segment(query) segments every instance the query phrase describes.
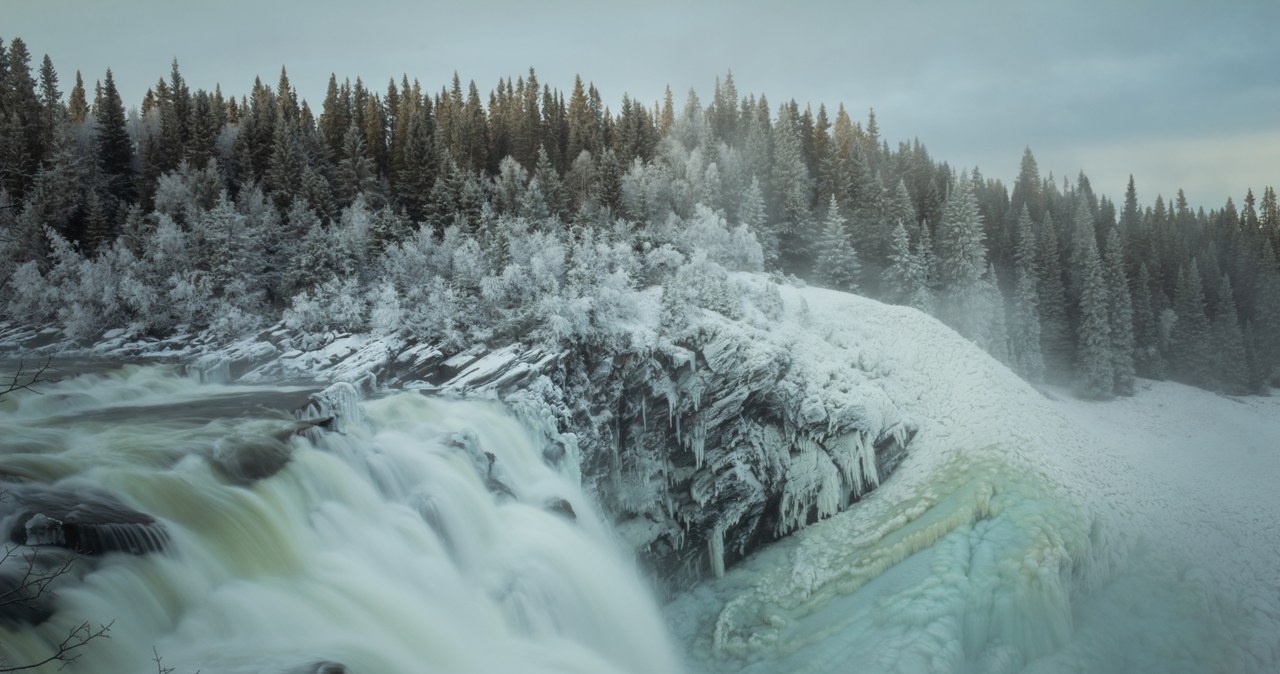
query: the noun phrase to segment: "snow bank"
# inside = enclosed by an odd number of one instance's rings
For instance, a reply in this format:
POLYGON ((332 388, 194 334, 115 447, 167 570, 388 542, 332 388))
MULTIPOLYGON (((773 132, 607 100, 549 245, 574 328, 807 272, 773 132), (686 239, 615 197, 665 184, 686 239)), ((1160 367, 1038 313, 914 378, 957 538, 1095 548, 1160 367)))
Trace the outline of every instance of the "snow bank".
MULTIPOLYGON (((906 412, 919 430, 894 475, 854 508, 798 532, 727 570, 725 575, 675 599, 667 611, 697 664, 707 671, 1015 672, 1274 671, 1278 661, 1274 583, 1250 604, 1224 592, 1213 575, 1214 559, 1198 570, 1168 550, 1193 532, 1179 531, 1174 514, 1166 531, 1149 530, 1152 495, 1178 500, 1177 486, 1158 480, 1144 490, 1133 483, 1149 476, 1054 409, 1082 403, 1054 403, 941 324, 915 311, 821 289, 782 288, 785 315, 770 332, 771 338, 791 344, 794 367, 808 368, 808 382, 854 369, 865 374, 861 396, 906 412)), ((1264 544, 1242 554, 1263 566, 1245 571, 1274 581, 1276 563, 1264 544)), ((1277 437, 1275 425, 1259 432, 1277 437)))

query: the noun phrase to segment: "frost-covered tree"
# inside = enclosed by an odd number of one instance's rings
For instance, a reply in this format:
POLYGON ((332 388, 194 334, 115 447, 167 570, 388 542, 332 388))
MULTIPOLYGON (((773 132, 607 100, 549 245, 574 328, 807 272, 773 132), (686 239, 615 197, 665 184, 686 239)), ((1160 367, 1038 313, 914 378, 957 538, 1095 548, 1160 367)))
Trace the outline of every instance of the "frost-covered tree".
POLYGON ((835 290, 857 291, 861 267, 858 255, 850 241, 845 219, 841 214, 836 200, 834 196, 829 198, 815 268, 815 276, 835 290))
POLYGON ((983 276, 987 266, 981 218, 971 182, 966 174, 955 184, 946 201, 942 222, 939 224, 936 244, 937 254, 937 281, 941 289, 939 316, 964 336, 974 340, 992 319, 988 302, 983 299, 983 276))
POLYGON ((1038 272, 1034 226, 1027 206, 1024 202, 1017 223, 1017 240, 1015 252, 1015 285, 1009 321, 1009 336, 1010 366, 1030 382, 1043 379, 1045 366, 1041 348, 1041 336, 1039 296, 1037 290, 1038 272))
POLYGON ((1115 394, 1127 396, 1134 393, 1136 376, 1134 359, 1135 343, 1133 324, 1133 308, 1128 279, 1125 273, 1125 258, 1118 229, 1113 226, 1108 232, 1104 254, 1104 265, 1110 303, 1110 321, 1115 394))
POLYGON ((1212 379, 1213 356, 1209 322, 1205 309, 1205 302, 1198 262, 1192 260, 1191 265, 1180 270, 1173 308, 1176 318, 1170 337, 1172 356, 1172 373, 1176 378, 1196 386, 1203 386, 1212 379))
POLYGON ((1214 365, 1212 370, 1216 386, 1227 393, 1242 394, 1248 391, 1247 357, 1244 338, 1239 321, 1236 308, 1235 295, 1228 274, 1222 274, 1218 289, 1215 313, 1211 326, 1214 365))
POLYGON ((1139 266, 1138 277, 1134 284, 1133 300, 1135 352, 1135 370, 1137 375, 1150 378, 1163 378, 1165 374, 1165 367, 1160 348, 1160 332, 1151 292, 1151 277, 1146 263, 1142 262, 1139 266))
POLYGON ((910 306, 930 314, 934 309, 932 292, 929 287, 926 264, 921 255, 912 250, 908 232, 901 220, 895 229, 890 249, 890 264, 884 272, 882 285, 891 301, 910 306))
POLYGON ((1077 254, 1081 265, 1080 312, 1080 323, 1076 353, 1076 390, 1081 396, 1092 399, 1108 399, 1114 395, 1115 381, 1112 329, 1110 322, 1110 300, 1106 276, 1097 251, 1091 220, 1075 223, 1087 231, 1079 232, 1078 240, 1080 248, 1077 254))
POLYGON ((1064 379, 1071 372, 1074 354, 1073 336, 1069 328, 1058 233, 1050 212, 1045 212, 1038 239, 1038 270, 1037 291, 1040 309, 1041 337, 1042 352, 1049 378, 1055 380, 1064 379))
POLYGON ((978 345, 1002 363, 1009 363, 1008 333, 1006 308, 1003 296, 999 289, 999 282, 995 266, 990 264, 980 282, 981 312, 985 319, 975 340, 978 345))

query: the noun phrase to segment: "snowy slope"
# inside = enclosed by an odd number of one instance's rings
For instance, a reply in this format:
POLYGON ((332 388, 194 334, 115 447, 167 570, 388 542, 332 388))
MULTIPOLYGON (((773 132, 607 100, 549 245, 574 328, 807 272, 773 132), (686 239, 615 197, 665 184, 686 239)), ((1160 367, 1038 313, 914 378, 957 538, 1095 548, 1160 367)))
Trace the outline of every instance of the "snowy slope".
POLYGON ((1280 397, 1229 397, 1175 383, 1143 380, 1136 396, 1098 404, 1062 396, 1053 406, 1078 424, 1084 434, 1097 442, 1097 448, 1125 460, 1121 472, 1097 476, 1098 482, 1110 481, 1130 509, 1131 527, 1143 530, 1147 543, 1183 563, 1209 572, 1215 590, 1246 613, 1247 630, 1235 638, 1258 663, 1269 663, 1272 671, 1280 669, 1280 467, 1280 397))
MULTIPOLYGON (((1224 541, 1202 540, 1201 547, 1215 555, 1181 554, 1184 515, 1211 512, 1215 506, 1244 509, 1267 494, 1252 489, 1224 499, 1231 477, 1215 486, 1197 487, 1196 468, 1169 467, 1167 475, 1109 445, 1121 436, 1094 422, 1090 431, 1066 416, 1088 417, 1093 408, 1074 402, 1053 402, 945 327, 918 312, 826 290, 783 288, 786 318, 774 327, 770 338, 793 345, 795 358, 815 369, 839 367, 826 350, 833 346, 882 375, 867 384, 913 416, 920 430, 899 470, 856 508, 798 532, 673 602, 668 614, 688 646, 696 670, 765 672, 1001 672, 1274 671, 1278 663, 1274 542, 1233 548, 1224 541), (1215 577, 1219 570, 1231 573, 1229 585, 1245 585, 1262 593, 1245 602, 1215 577)), ((1278 476, 1272 447, 1278 431, 1260 402, 1248 434, 1258 475, 1278 476)), ((1131 413, 1119 408, 1112 417, 1119 426, 1131 413)))

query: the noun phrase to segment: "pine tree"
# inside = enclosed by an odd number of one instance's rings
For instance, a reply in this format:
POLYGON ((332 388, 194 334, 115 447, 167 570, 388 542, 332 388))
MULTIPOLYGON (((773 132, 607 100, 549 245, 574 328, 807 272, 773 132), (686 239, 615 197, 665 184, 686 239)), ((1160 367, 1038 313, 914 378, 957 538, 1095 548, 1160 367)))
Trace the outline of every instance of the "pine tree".
POLYGON ((410 121, 405 141, 403 167, 396 182, 399 196, 411 219, 416 222, 424 221, 428 213, 428 202, 436 179, 438 159, 436 154, 429 109, 424 108, 414 112, 410 121))
POLYGON ((1047 210, 1044 215, 1038 242, 1038 268, 1037 291, 1040 309, 1041 343, 1048 378, 1061 381, 1070 373, 1074 357, 1073 337, 1069 327, 1058 234, 1051 214, 1047 210))
POLYGON ((270 162, 265 177, 265 186, 275 199, 277 205, 282 211, 287 209, 289 205, 303 190, 303 179, 307 164, 300 134, 291 120, 285 119, 276 125, 270 162))
POLYGON ((758 178, 753 177, 744 195, 743 203, 739 211, 740 222, 746 225, 761 244, 764 254, 765 269, 776 269, 779 263, 779 244, 777 234, 767 219, 763 194, 758 178))
POLYGON ((336 184, 340 205, 349 205, 360 194, 374 191, 377 186, 376 168, 365 152, 363 132, 353 123, 348 129, 343 142, 343 159, 338 163, 336 184))
POLYGON ((15 37, 10 43, 7 55, 7 72, 0 81, 0 164, 0 188, 7 190, 10 196, 20 201, 30 187, 48 150, 48 145, 42 142, 45 136, 41 103, 36 93, 36 82, 30 71, 30 56, 23 40, 15 37))
POLYGON ((1151 278, 1146 262, 1141 262, 1139 268, 1138 276, 1134 285, 1133 302, 1134 313, 1135 369, 1137 375, 1149 378, 1159 379, 1166 376, 1165 366, 1160 349, 1160 335, 1156 312, 1151 293, 1151 278))
POLYGON ((1211 380, 1213 363, 1210 338, 1210 326, 1205 310, 1205 302, 1198 262, 1193 259, 1190 266, 1180 269, 1174 303, 1176 319, 1171 335, 1172 373, 1177 379, 1196 386, 1204 386, 1211 380))
POLYGON ((938 282, 941 289, 941 318, 963 336, 976 340, 991 318, 984 309, 982 278, 987 268, 986 252, 983 240, 983 227, 972 185, 966 174, 956 183, 946 201, 942 222, 939 226, 936 245, 938 282))
POLYGON ((771 183, 777 194, 776 207, 773 211, 779 224, 779 256, 783 270, 803 276, 812 264, 814 238, 812 228, 810 209, 811 197, 811 180, 801 149, 801 132, 790 106, 779 107, 778 121, 774 129, 773 156, 771 183))
POLYGON ((1258 345, 1257 358, 1264 380, 1274 386, 1280 376, 1280 270, 1272 244, 1270 240, 1264 240, 1259 258, 1258 271, 1254 284, 1254 336, 1258 345))
POLYGON ((1125 257, 1118 229, 1113 226, 1108 232, 1104 254, 1105 273, 1110 301, 1110 320, 1114 377, 1114 390, 1117 395, 1128 396, 1135 392, 1135 364, 1134 359, 1135 343, 1133 309, 1128 280, 1124 269, 1125 257))
POLYGON ((830 197, 828 204, 815 271, 818 278, 834 289, 852 292, 857 290, 861 266, 856 252, 850 241, 845 218, 840 214, 840 210, 835 198, 830 197))
POLYGON ((52 151, 55 140, 55 135, 66 117, 66 111, 61 102, 61 93, 58 88, 58 76, 49 55, 45 55, 40 70, 39 85, 40 91, 41 125, 40 143, 45 153, 46 158, 52 151))
POLYGON ((1028 381, 1043 380, 1045 367, 1041 347, 1040 303, 1037 288, 1038 270, 1034 226, 1029 213, 1028 207, 1025 203, 1021 207, 1018 222, 1015 255, 1015 284, 1012 310, 1009 320, 1009 346, 1011 367, 1028 381))
POLYGON ((1246 369, 1247 357, 1244 339, 1238 319, 1233 289, 1228 275, 1223 274, 1220 279, 1215 313, 1211 328, 1214 362, 1213 373, 1218 389, 1233 394, 1245 394, 1249 389, 1249 378, 1246 369))
POLYGON ((899 304, 905 304, 914 306, 913 299, 918 299, 920 290, 927 290, 927 274, 922 260, 912 251, 909 234, 903 222, 899 221, 895 229, 890 248, 890 265, 884 270, 882 286, 887 300, 899 304))
POLYGON ((77 126, 84 123, 87 119, 89 114, 89 110, 82 77, 81 73, 77 69, 76 74, 76 82, 69 95, 68 102, 68 114, 70 123, 77 126))
POLYGON ((1098 255, 1091 222, 1086 219, 1083 223, 1077 221, 1077 226, 1087 229, 1077 238, 1081 248, 1078 253, 1081 266, 1080 321, 1076 354, 1076 388, 1080 396, 1091 399, 1108 399, 1113 396, 1115 381, 1112 328, 1110 324, 1108 286, 1103 267, 1098 255))
POLYGON ((132 176, 133 145, 127 130, 123 105, 117 90, 111 70, 107 69, 101 99, 94 109, 97 125, 98 165, 107 184, 108 192, 118 200, 127 202, 132 200, 133 193, 132 176))
POLYGON ((1008 345, 1009 339, 1007 324, 1007 314, 1003 295, 999 289, 999 281, 994 264, 989 264, 985 274, 981 277, 979 294, 981 302, 983 320, 975 342, 988 353, 1001 362, 1009 365, 1010 357, 1008 345))

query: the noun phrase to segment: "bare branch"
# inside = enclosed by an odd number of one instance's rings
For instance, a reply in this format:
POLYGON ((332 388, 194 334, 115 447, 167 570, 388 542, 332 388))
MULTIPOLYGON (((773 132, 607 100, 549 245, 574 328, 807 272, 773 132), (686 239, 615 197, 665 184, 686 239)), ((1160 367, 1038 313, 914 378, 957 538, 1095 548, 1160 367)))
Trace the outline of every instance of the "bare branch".
POLYGON ((58 646, 56 651, 46 658, 38 662, 16 666, 5 666, 0 662, 0 673, 29 670, 44 666, 55 662, 59 663, 59 670, 78 660, 81 654, 79 650, 94 640, 100 638, 110 638, 109 632, 115 621, 105 624, 100 624, 95 630, 89 622, 82 623, 72 629, 58 646))
POLYGON ((50 376, 51 364, 51 357, 49 357, 33 372, 27 371, 25 361, 20 361, 16 372, 9 377, 7 383, 0 381, 0 399, 6 394, 21 390, 37 394, 41 393, 34 387, 41 383, 55 383, 59 380, 50 376))

